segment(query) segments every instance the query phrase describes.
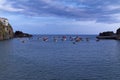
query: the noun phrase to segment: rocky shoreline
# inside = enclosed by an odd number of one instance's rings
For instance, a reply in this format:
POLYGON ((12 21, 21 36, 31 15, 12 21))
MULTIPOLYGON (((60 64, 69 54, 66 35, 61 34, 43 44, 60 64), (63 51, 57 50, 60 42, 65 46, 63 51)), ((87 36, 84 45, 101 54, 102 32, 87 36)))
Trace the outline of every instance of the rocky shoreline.
POLYGON ((116 33, 115 33, 112 31, 108 31, 100 33, 99 34, 96 38, 99 39, 109 39, 120 40, 120 28, 116 30, 116 33))
MULTIPOLYGON (((24 32, 20 31, 13 32, 13 29, 9 22, 7 18, 1 18, 0 16, 0 40, 5 40, 13 38, 17 38, 28 37, 32 37, 32 35, 27 33, 22 33, 24 32)), ((112 31, 108 31, 100 33, 99 34, 99 35, 95 37, 98 39, 109 39, 120 40, 120 28, 116 30, 116 33, 115 33, 112 31)))
POLYGON ((14 33, 14 37, 16 38, 20 37, 18 38, 27 37, 32 37, 32 35, 27 33, 23 33, 22 31, 17 31, 14 33))
POLYGON ((4 18, 1 18, 0 16, 0 40, 4 40, 13 38, 14 36, 14 34, 12 26, 9 24, 8 19, 4 18))
POLYGON ((18 38, 27 37, 32 37, 32 35, 27 33, 23 33, 22 31, 17 31, 14 33, 13 29, 9 22, 7 18, 1 18, 0 16, 0 40, 7 40, 13 38, 20 37, 18 38))

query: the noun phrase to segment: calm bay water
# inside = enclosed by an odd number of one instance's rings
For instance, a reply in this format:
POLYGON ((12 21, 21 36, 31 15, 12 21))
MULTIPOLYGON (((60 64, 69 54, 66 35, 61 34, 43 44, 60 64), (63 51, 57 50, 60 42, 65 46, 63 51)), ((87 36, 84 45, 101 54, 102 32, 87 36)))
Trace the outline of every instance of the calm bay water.
POLYGON ((112 40, 101 40, 98 42, 96 42, 95 36, 82 36, 83 38, 90 37, 89 38, 91 39, 87 42, 85 39, 83 39, 84 41, 79 42, 75 44, 69 40, 65 41, 57 40, 59 41, 55 42, 52 40, 53 36, 48 36, 49 38, 48 42, 45 42, 36 38, 39 36, 34 36, 33 39, 28 40, 30 39, 25 38, 21 39, 15 39, 3 41, 0 42, 0 80, 120 80, 120 41, 112 40), (22 41, 23 40, 26 42, 22 43, 22 41))

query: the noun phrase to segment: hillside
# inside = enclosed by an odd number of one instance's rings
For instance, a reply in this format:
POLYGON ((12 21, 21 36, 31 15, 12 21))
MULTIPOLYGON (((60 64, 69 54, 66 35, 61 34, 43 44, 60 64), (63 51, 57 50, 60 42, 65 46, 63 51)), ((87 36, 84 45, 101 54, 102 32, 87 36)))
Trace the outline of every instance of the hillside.
POLYGON ((6 18, 0 18, 0 40, 4 40, 13 38, 14 37, 14 33, 12 27, 6 18))

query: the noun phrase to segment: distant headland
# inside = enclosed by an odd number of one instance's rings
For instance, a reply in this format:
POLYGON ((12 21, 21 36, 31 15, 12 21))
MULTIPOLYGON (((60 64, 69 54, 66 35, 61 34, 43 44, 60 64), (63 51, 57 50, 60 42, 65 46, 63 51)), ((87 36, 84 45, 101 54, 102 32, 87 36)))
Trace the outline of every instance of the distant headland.
POLYGON ((120 28, 116 30, 116 33, 115 33, 112 31, 108 31, 100 33, 99 34, 96 38, 101 39, 109 39, 120 40, 120 28))
POLYGON ((18 37, 32 37, 32 35, 25 33, 24 33, 21 31, 16 31, 14 34, 13 29, 9 22, 7 18, 4 18, 0 17, 0 40, 5 40, 18 37))
POLYGON ((14 36, 15 38, 20 37, 18 38, 25 37, 32 37, 32 35, 27 33, 23 33, 22 31, 16 31, 14 34, 14 36))

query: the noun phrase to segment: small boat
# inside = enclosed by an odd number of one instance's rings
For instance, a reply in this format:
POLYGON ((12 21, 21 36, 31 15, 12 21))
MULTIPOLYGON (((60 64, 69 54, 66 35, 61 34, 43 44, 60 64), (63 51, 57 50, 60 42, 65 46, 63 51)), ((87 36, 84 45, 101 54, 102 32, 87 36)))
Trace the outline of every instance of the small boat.
POLYGON ((58 39, 55 37, 53 38, 54 42, 57 42, 58 39))
POLYGON ((44 37, 43 40, 44 41, 48 41, 48 37, 44 37))
POLYGON ((66 35, 65 37, 64 35, 61 40, 64 41, 68 40, 67 39, 66 35))

